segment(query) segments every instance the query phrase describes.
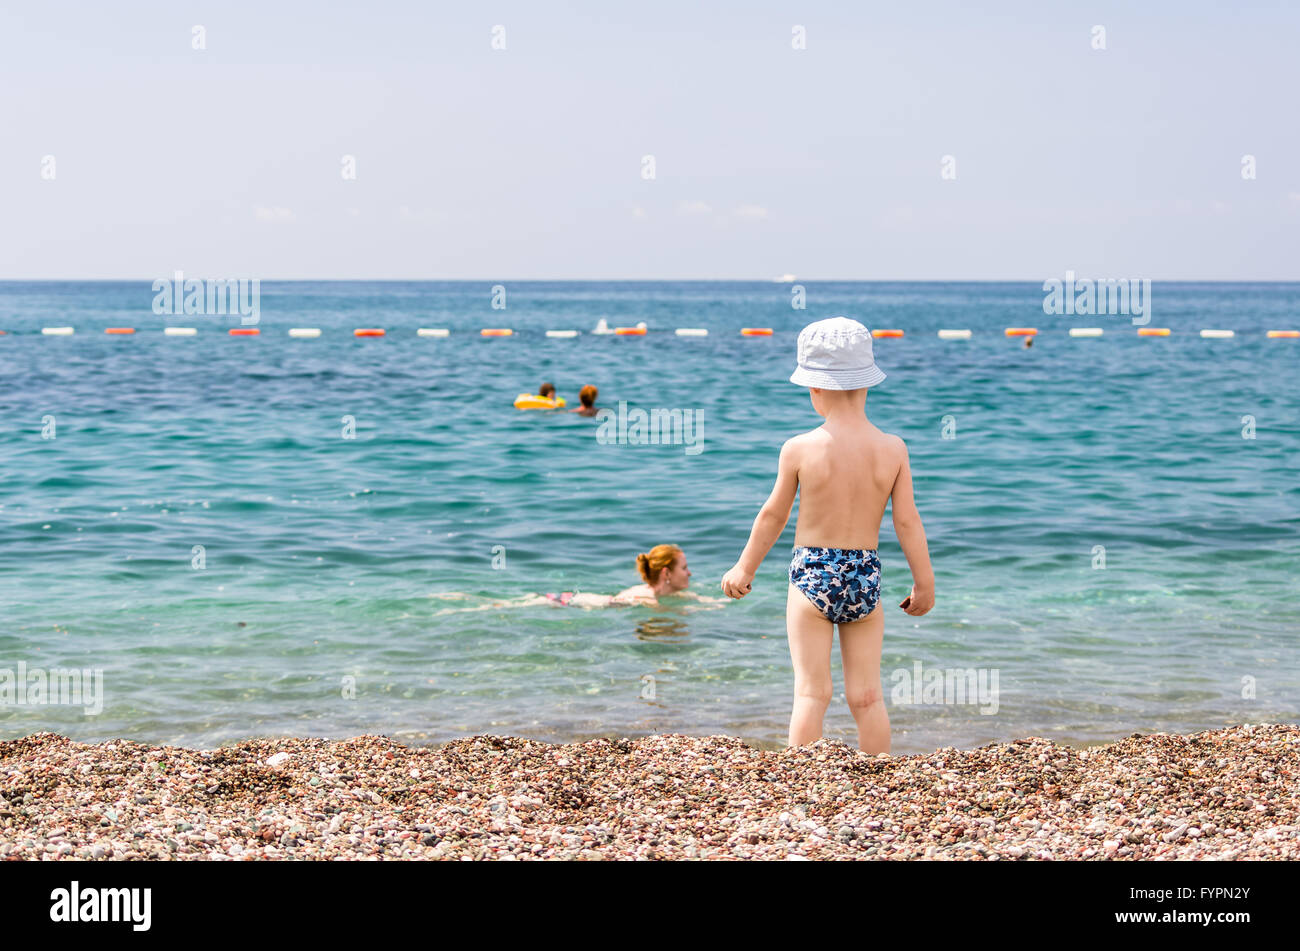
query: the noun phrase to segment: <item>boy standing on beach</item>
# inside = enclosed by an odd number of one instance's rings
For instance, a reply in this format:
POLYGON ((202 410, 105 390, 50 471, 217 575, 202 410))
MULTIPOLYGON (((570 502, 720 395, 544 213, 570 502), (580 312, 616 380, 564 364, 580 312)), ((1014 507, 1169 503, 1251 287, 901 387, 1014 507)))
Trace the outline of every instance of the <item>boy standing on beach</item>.
POLYGON ((801 497, 787 596, 787 630, 795 677, 789 746, 803 745, 819 738, 832 691, 830 655, 834 624, 839 627, 845 696, 858 727, 860 750, 870 753, 890 752, 890 728, 881 685, 880 664, 884 620, 880 605, 881 564, 876 549, 885 506, 892 500, 892 522, 914 579, 910 595, 899 605, 911 616, 925 615, 934 605, 934 581, 924 531, 914 500, 907 448, 900 437, 879 431, 865 416, 866 390, 886 377, 874 363, 871 333, 860 322, 835 316, 806 326, 798 337, 798 366, 789 381, 810 388, 811 405, 826 420, 819 428, 787 439, 780 452, 776 484, 757 516, 744 552, 720 582, 724 593, 735 599, 748 593, 759 565, 785 528, 797 491, 801 497))

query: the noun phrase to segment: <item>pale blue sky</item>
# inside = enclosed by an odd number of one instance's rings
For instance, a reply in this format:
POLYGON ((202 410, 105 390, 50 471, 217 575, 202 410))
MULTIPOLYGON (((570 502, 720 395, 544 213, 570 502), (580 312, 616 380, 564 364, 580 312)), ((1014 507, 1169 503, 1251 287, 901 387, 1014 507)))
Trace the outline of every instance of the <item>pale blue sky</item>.
POLYGON ((1300 278, 1300 12, 1284 3, 997 3, 986 13, 967 3, 495 3, 55 2, 0 8, 0 278, 149 278, 172 275, 278 278, 580 279, 762 279, 789 272, 803 279, 1047 279, 1071 269, 1081 276, 1223 280, 1300 278), (341 178, 341 156, 356 156, 357 180, 341 178), (955 156, 957 180, 940 179, 942 156, 955 156), (193 25, 206 27, 206 51, 191 49, 193 25), (1257 179, 1242 180, 1244 154, 1257 157, 1257 179), (806 27, 807 49, 791 49, 793 25, 806 27), (641 178, 644 154, 656 156, 656 180, 641 178), (1105 26, 1107 50, 1093 50, 1091 29, 1105 26), (490 48, 495 24, 505 26, 506 50, 490 48), (45 155, 54 155, 55 180, 40 177, 45 155))

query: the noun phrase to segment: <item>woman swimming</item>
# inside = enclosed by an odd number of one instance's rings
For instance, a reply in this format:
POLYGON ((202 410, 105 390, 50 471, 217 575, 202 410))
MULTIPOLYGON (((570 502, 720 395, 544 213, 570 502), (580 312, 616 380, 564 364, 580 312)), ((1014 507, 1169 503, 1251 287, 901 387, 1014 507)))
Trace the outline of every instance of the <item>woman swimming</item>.
MULTIPOLYGON (((446 609, 443 613, 500 609, 504 607, 547 605, 580 607, 585 609, 635 605, 656 606, 663 597, 684 598, 716 605, 725 604, 729 599, 702 596, 688 589, 691 574, 683 550, 675 545, 662 544, 636 556, 636 565, 644 582, 612 595, 570 591, 520 595, 517 599, 503 600, 494 599, 484 604, 446 609)), ((444 600, 465 600, 473 596, 453 592, 431 596, 444 600)))
MULTIPOLYGON (((680 596, 702 601, 723 600, 703 597, 687 590, 691 575, 684 552, 677 545, 661 544, 644 553, 637 555, 636 563, 643 582, 611 596, 578 592, 549 593, 531 597, 561 606, 574 606, 586 608, 637 605, 657 605, 662 596, 680 596)), ((535 600, 528 603, 541 603, 535 600)))

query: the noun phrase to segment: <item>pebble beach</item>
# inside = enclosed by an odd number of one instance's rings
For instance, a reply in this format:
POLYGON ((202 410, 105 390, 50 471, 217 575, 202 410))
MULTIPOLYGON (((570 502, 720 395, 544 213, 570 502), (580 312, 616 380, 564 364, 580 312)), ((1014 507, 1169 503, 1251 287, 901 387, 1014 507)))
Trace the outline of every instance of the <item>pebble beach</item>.
POLYGON ((970 750, 945 749, 913 756, 868 755, 835 739, 778 751, 757 750, 736 737, 669 734, 559 745, 485 734, 430 747, 405 747, 385 737, 253 739, 205 751, 118 740, 88 745, 48 732, 0 743, 0 858, 7 860, 301 860, 930 859, 1005 860, 1140 859, 1300 859, 1300 728, 1289 725, 1244 725, 1189 735, 1139 734, 1102 746, 1077 750, 1036 736, 970 750))

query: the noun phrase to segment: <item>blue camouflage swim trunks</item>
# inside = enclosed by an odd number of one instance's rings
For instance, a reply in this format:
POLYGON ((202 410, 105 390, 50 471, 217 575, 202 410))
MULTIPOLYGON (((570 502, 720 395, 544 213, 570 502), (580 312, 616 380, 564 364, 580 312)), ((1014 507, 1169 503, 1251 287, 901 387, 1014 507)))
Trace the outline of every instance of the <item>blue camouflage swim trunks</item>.
POLYGON ((880 596, 881 564, 876 549, 839 549, 801 546, 794 548, 790 571, 790 582, 803 592, 825 617, 835 625, 864 619, 877 606, 880 596))

